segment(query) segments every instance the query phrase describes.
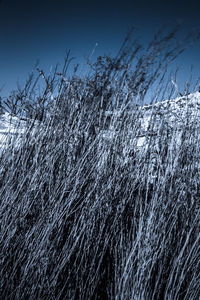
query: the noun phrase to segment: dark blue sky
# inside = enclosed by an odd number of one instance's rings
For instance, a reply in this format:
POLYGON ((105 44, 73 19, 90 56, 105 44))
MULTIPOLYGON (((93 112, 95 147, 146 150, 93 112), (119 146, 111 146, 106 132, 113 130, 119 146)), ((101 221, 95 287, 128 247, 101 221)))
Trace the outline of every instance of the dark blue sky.
MULTIPOLYGON (((99 43, 95 51, 95 55, 110 54, 114 54, 119 48, 129 28, 134 26, 138 29, 135 35, 140 37, 141 41, 151 40, 156 30, 164 24, 174 25, 178 22, 183 22, 182 32, 182 36, 191 31, 200 28, 200 5, 199 1, 189 0, 191 1, 162 1, 150 0, 130 1, 126 0, 118 1, 104 1, 48 0, 33 1, 29 0, 0 0, 0 87, 4 86, 2 95, 7 95, 9 91, 15 88, 17 80, 22 85, 38 59, 40 60, 40 67, 47 71, 58 62, 62 63, 66 49, 71 49, 72 55, 76 57, 76 62, 80 62, 91 53, 96 43, 99 43)), ((200 69, 200 42, 199 42, 178 59, 176 64, 180 66, 181 74, 179 78, 185 81, 189 75, 190 65, 194 64, 194 75, 198 76, 200 69)))

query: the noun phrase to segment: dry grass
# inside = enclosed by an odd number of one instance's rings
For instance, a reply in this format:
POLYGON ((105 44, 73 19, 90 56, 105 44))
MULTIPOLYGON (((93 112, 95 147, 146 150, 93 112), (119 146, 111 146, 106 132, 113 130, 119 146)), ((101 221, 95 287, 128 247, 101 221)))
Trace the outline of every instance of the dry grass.
MULTIPOLYGON (((80 78, 76 73, 66 81, 68 57, 61 73, 55 70, 54 74, 48 77, 40 70, 38 80, 44 78, 46 85, 43 94, 38 95, 36 86, 33 80, 28 81, 25 89, 13 94, 13 98, 7 99, 7 106, 14 113, 24 119, 29 118, 20 146, 16 149, 14 141, 1 155, 0 180, 0 216, 1 220, 0 251, 0 290, 2 299, 114 299, 118 300, 145 299, 199 299, 200 250, 199 219, 200 179, 199 129, 194 119, 188 126, 187 119, 181 124, 180 141, 178 147, 175 139, 176 125, 170 134, 166 123, 159 127, 157 162, 152 166, 154 138, 149 139, 147 147, 137 150, 136 144, 130 145, 130 131, 133 139, 140 134, 140 110, 137 104, 142 104, 149 90, 156 85, 155 98, 161 95, 167 82, 164 78, 169 63, 183 49, 174 45, 174 31, 164 37, 156 37, 147 50, 143 52, 138 43, 130 44, 130 38, 126 39, 116 58, 100 57, 96 64, 92 64, 93 72, 86 78, 80 78), (108 129, 115 133, 112 138, 105 138, 108 129), (119 113, 112 113, 109 118, 105 111, 115 112, 117 108, 119 113)), ((152 117, 151 127, 156 121, 152 117)))

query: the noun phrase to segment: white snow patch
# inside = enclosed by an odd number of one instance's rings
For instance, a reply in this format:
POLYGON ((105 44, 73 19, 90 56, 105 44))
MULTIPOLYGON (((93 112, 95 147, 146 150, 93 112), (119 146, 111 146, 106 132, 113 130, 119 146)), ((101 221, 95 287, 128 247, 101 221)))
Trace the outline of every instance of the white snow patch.
POLYGON ((25 121, 20 120, 18 117, 12 116, 8 113, 7 112, 1 115, 0 116, 0 149, 3 149, 7 147, 12 138, 16 137, 20 139, 20 136, 22 136, 24 132, 25 126, 25 121))
MULTIPOLYGON (((167 122, 168 125, 172 130, 176 128, 177 132, 173 133, 175 139, 177 139, 177 143, 180 139, 180 134, 178 133, 186 120, 190 123, 200 121, 200 95, 199 91, 194 93, 171 100, 167 100, 163 101, 150 105, 146 105, 139 108, 140 132, 138 136, 134 136, 131 134, 131 130, 127 133, 130 138, 130 146, 138 148, 144 147, 147 143, 149 137, 152 133, 156 136, 157 133, 163 124, 167 122), (155 120, 153 128, 150 128, 152 117, 155 120)), ((12 116, 7 113, 3 113, 5 114, 0 115, 0 149, 4 149, 9 146, 9 142, 13 137, 17 137, 17 141, 20 142, 20 136, 22 136, 25 130, 26 121, 19 120, 19 118, 12 116)), ((110 128, 110 130, 105 130, 100 133, 102 138, 108 143, 117 136, 120 132, 115 131, 115 128, 110 128)), ((120 110, 113 113, 108 111, 108 115, 113 114, 114 118, 119 118, 121 114, 120 110)))

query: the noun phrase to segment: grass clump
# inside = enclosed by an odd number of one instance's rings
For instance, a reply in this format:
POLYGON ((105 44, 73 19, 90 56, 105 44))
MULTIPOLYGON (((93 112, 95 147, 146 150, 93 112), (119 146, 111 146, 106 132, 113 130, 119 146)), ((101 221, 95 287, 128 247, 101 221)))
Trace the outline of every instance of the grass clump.
POLYGON ((0 184, 0 216, 1 220, 0 251, 0 290, 2 299, 128 299, 198 299, 200 295, 199 280, 200 269, 199 202, 200 179, 199 154, 198 115, 190 117, 189 110, 183 120, 171 129, 169 119, 164 115, 158 125, 156 119, 159 112, 151 112, 148 132, 142 134, 146 137, 143 147, 138 147, 137 142, 141 132, 144 111, 141 107, 152 87, 155 92, 152 101, 175 92, 165 77, 169 75, 167 66, 186 47, 174 44, 176 30, 164 36, 158 34, 146 50, 128 36, 116 57, 99 57, 96 62, 89 65, 92 69, 90 75, 83 78, 78 76, 76 67, 73 76, 67 78, 67 67, 70 59, 67 55, 62 72, 56 68, 54 73, 47 77, 42 70, 38 70, 38 76, 35 81, 30 77, 24 89, 16 91, 4 104, 10 112, 27 122, 19 145, 14 138, 6 150, 1 153, 0 184), (44 79, 45 85, 43 92, 38 94, 37 82, 44 79), (152 132, 155 124, 157 130, 152 134, 147 134, 152 132))

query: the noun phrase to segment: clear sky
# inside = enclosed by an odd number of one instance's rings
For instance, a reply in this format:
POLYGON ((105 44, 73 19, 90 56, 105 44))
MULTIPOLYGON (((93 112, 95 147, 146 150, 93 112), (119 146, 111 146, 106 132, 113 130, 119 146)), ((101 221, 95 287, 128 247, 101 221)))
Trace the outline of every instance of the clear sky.
MULTIPOLYGON (((12 89, 16 88, 17 81, 22 85, 38 59, 40 60, 40 67, 48 72, 58 61, 62 64, 66 49, 71 49, 72 55, 76 57, 76 62, 80 62, 91 53, 96 43, 99 43, 95 51, 95 55, 114 54, 119 48, 128 30, 134 25, 137 29, 136 35, 143 41, 151 40, 155 31, 164 24, 174 25, 178 22, 183 22, 182 33, 183 35, 189 32, 200 28, 200 1, 189 0, 191 1, 163 0, 143 0, 133 1, 135 0, 110 1, 70 0, 0 0, 0 87, 4 87, 1 95, 7 95, 12 89)), ((187 80, 189 74, 190 66, 194 64, 194 73, 197 77, 200 72, 200 42, 199 42, 180 57, 177 61, 181 71, 181 80, 187 80)))

